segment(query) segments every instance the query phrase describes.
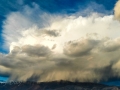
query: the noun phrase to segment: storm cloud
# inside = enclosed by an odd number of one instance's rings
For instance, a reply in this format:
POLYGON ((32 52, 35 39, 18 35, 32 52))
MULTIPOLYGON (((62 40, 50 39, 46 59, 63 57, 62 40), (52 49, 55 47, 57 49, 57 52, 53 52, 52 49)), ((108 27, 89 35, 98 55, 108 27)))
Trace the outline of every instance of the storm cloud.
MULTIPOLYGON (((23 7, 23 10, 15 12, 13 12, 6 16, 6 18, 3 24, 3 31, 2 35, 5 41, 4 48, 10 49, 8 54, 0 53, 0 75, 5 76, 9 76, 9 81, 26 81, 30 80, 39 82, 44 81, 65 80, 86 82, 84 81, 95 82, 106 81, 110 79, 115 77, 119 78, 120 76, 119 68, 120 62, 120 40, 119 33, 120 25, 119 21, 115 20, 113 15, 104 15, 99 13, 91 12, 92 14, 86 16, 82 16, 79 12, 74 14, 68 15, 53 14, 47 13, 41 10, 39 6, 35 3, 33 3, 33 8, 28 5, 23 7), (38 11, 37 14, 34 12, 38 11)), ((119 19, 119 12, 117 9, 119 5, 119 0, 115 7, 115 15, 116 19, 119 19)))
MULTIPOLYGON (((63 53, 56 53, 49 48, 45 46, 41 45, 33 45, 35 46, 25 45, 21 47, 17 46, 16 45, 13 49, 8 55, 2 55, 1 53, 1 57, 0 62, 1 62, 0 67, 2 71, 0 71, 3 74, 8 74, 10 77, 9 81, 10 80, 23 81, 31 80, 36 81, 46 81, 61 80, 65 80, 76 81, 74 80, 83 81, 98 82, 102 80, 107 80, 111 78, 112 77, 119 77, 120 74, 116 71, 119 70, 119 63, 120 57, 118 53, 120 53, 120 49, 117 47, 120 47, 120 39, 114 39, 112 40, 108 38, 97 39, 88 37, 87 36, 77 41, 70 41, 66 43, 63 49, 63 53), (106 72, 110 73, 109 75, 104 73, 106 73, 106 72), (112 42, 110 43, 107 42, 112 42)), ((95 36, 94 35, 93 33, 91 37, 95 36)))

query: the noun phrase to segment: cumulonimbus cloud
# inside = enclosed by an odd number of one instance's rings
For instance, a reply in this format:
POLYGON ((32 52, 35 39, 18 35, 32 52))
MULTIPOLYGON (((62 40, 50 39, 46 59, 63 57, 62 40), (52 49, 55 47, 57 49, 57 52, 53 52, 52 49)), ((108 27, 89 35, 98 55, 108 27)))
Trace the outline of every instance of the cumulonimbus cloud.
POLYGON ((24 12, 15 12, 8 15, 4 23, 3 28, 3 35, 5 39, 6 45, 11 51, 7 54, 0 54, 0 75, 4 75, 9 76, 9 81, 13 80, 20 81, 25 81, 29 80, 36 81, 49 81, 58 80, 83 81, 98 82, 104 80, 108 80, 115 77, 120 77, 119 66, 120 54, 119 56, 120 50, 120 40, 119 33, 120 23, 116 20, 114 20, 114 15, 106 15, 104 16, 97 13, 93 13, 92 15, 84 17, 80 15, 69 15, 71 16, 65 15, 51 15, 47 13, 42 12, 38 12, 37 21, 30 17, 34 16, 34 11, 39 10, 39 8, 35 3, 35 7, 31 9, 27 6, 25 7, 26 13, 22 14, 24 12))
POLYGON ((61 80, 65 80, 76 81, 74 80, 83 81, 91 81, 91 82, 95 81, 99 82, 99 81, 108 79, 115 76, 119 77, 119 73, 116 71, 119 70, 119 66, 118 68, 120 57, 118 53, 120 53, 120 49, 117 47, 120 47, 120 38, 112 40, 108 38, 104 38, 97 40, 93 38, 87 37, 84 38, 78 41, 72 41, 65 44, 68 44, 64 46, 64 52, 60 54, 55 52, 51 50, 47 47, 39 45, 29 46, 31 45, 25 45, 21 47, 18 46, 14 47, 14 48, 7 56, 3 55, 0 61, 1 63, 0 67, 2 71, 0 72, 2 73, 10 75, 10 80, 24 81, 28 80, 45 81, 61 80), (104 70, 105 70, 112 74, 105 74, 104 70), (73 53, 71 50, 74 48, 73 53), (112 57, 109 56, 113 55, 112 56, 112 57), (104 77, 108 76, 107 77, 107 78, 104 77), (72 53, 67 53, 70 52, 72 53), (87 76, 89 75, 90 77, 87 76), (112 47, 112 51, 111 49, 112 47))

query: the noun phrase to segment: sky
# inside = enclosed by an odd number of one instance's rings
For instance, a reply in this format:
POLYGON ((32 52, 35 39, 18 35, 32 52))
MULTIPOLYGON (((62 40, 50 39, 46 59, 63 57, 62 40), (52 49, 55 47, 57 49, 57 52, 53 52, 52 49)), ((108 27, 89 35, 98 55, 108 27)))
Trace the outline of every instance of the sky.
POLYGON ((34 81, 41 82, 45 81, 64 80, 86 82, 111 82, 120 80, 120 54, 119 56, 120 50, 120 10, 119 12, 120 4, 120 0, 48 0, 0 0, 0 80, 13 81, 34 81))

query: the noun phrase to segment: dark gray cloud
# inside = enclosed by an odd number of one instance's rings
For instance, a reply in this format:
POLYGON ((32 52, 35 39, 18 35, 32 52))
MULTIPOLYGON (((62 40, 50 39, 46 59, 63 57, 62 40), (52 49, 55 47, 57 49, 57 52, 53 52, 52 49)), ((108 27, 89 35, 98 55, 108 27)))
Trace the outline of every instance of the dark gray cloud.
POLYGON ((51 51, 49 48, 41 45, 32 46, 30 45, 25 45, 20 49, 22 49, 22 53, 25 53, 31 56, 35 56, 42 57, 49 55, 50 55, 51 51))
POLYGON ((43 33, 49 36, 51 36, 55 37, 59 36, 59 32, 55 30, 44 30, 43 33))
POLYGON ((110 40, 110 39, 103 44, 103 46, 101 46, 101 50, 108 52, 110 52, 115 51, 120 49, 120 42, 119 44, 120 40, 119 38, 115 40, 116 41, 110 40))
POLYGON ((55 49, 57 46, 55 43, 52 48, 53 49, 55 49))
POLYGON ((119 39, 112 39, 114 40, 107 38, 99 39, 88 37, 76 41, 70 41, 66 43, 63 49, 64 53, 55 53, 53 50, 55 49, 50 49, 47 47, 43 45, 25 45, 21 47, 17 46, 14 47, 12 51, 8 54, 7 55, 1 54, 0 59, 0 74, 3 75, 10 76, 9 80, 24 81, 31 80, 36 81, 44 81, 63 80, 67 80, 74 81, 76 80, 81 81, 85 81, 96 82, 105 81, 115 77, 120 77, 119 69, 120 61, 119 63, 120 57, 119 52, 120 54, 119 45, 119 39), (110 47, 108 48, 106 50, 106 47, 110 47), (72 53, 68 53, 68 51, 70 52, 72 53))
POLYGON ((43 37, 47 36, 52 37, 56 37, 60 36, 60 31, 58 30, 51 30, 44 29, 40 30, 37 30, 35 31, 37 36, 38 36, 42 35, 43 37))
POLYGON ((94 49, 94 48, 98 43, 100 41, 89 39, 84 39, 80 41, 70 41, 67 43, 66 44, 64 48, 64 53, 69 56, 75 56, 73 57, 85 55, 89 54, 92 49, 94 49))

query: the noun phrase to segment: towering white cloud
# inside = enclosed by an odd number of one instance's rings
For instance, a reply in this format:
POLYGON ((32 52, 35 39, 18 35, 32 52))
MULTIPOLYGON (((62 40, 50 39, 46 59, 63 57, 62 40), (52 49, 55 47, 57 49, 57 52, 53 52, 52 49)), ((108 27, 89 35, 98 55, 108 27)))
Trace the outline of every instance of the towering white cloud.
POLYGON ((115 20, 113 15, 103 15, 96 13, 94 13, 89 16, 84 17, 80 15, 76 14, 72 15, 52 15, 48 13, 42 12, 36 4, 33 4, 35 8, 31 8, 25 5, 24 9, 25 13, 21 12, 14 12, 8 15, 6 20, 4 22, 3 29, 3 36, 5 40, 5 46, 9 48, 10 52, 7 54, 0 54, 0 75, 6 75, 10 76, 9 80, 25 81, 29 80, 42 81, 65 80, 76 81, 74 80, 83 81, 89 81, 93 82, 94 81, 98 82, 102 80, 107 80, 113 77, 120 77, 119 66, 120 54, 119 56, 120 50, 120 39, 119 35, 120 31, 120 25, 119 21, 115 20), (38 11, 36 16, 35 11, 38 11))
POLYGON ((115 18, 119 20, 120 20, 120 9, 119 11, 120 7, 120 0, 117 1, 119 2, 117 2, 115 7, 114 10, 115 18))

